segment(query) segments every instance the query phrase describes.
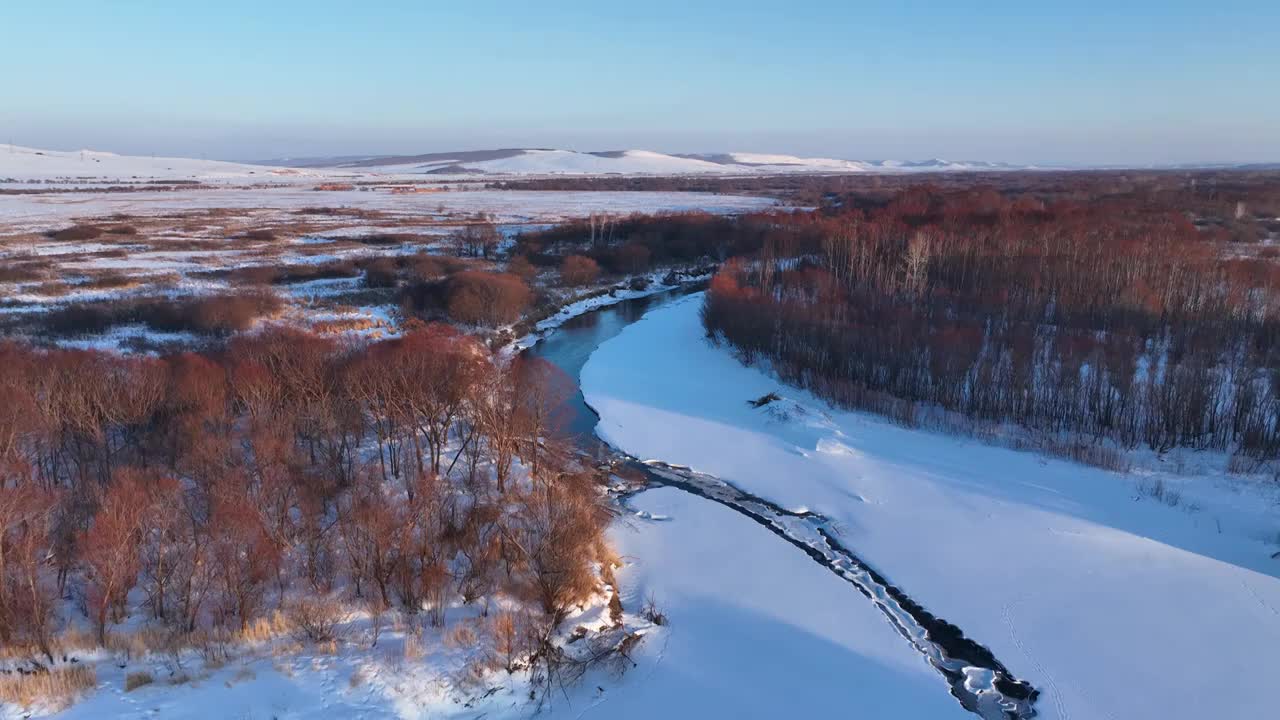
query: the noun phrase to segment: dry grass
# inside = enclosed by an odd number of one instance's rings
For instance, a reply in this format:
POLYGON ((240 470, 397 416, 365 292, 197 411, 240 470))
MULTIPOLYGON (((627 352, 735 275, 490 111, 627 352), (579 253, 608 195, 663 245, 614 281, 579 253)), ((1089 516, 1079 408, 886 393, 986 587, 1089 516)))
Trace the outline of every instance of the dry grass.
POLYGON ((227 687, 242 682, 250 681, 256 678, 256 673, 250 668, 246 666, 242 666, 237 671, 233 677, 227 682, 227 687))
POLYGON ((282 641, 275 641, 271 646, 271 652, 273 656, 279 657, 296 655, 303 652, 304 648, 303 643, 293 640, 284 640, 282 641))
POLYGON ((420 634, 411 632, 405 635, 403 654, 404 660, 412 662, 420 660, 425 654, 425 644, 420 634))
POLYGON ((28 258, 21 256, 5 258, 0 265, 0 282, 11 283, 19 283, 40 281, 48 279, 52 273, 53 264, 48 258, 28 258))
POLYGON ((171 653, 178 650, 178 638, 171 632, 160 628, 144 627, 128 633, 108 633, 105 645, 107 649, 119 654, 123 654, 130 659, 144 658, 153 653, 171 653))
POLYGON ((318 320, 310 322, 310 327, 313 332, 326 335, 353 332, 367 332, 379 329, 392 330, 384 320, 377 318, 357 317, 355 318, 341 318, 318 320))
POLYGON ((457 624, 445 634, 444 642, 447 647, 459 649, 473 647, 478 644, 480 638, 475 628, 470 623, 462 622, 457 624))
MULTIPOLYGON (((115 271, 105 271, 77 286, 82 289, 101 290, 128 289, 141 286, 143 279, 139 277, 126 275, 115 271)), ((153 276, 149 281, 153 281, 160 276, 153 276)))
POLYGON ((64 296, 70 292, 72 288, 64 282, 58 281, 48 281, 28 290, 29 293, 47 297, 60 297, 64 296))
POLYGON ((125 682, 125 691, 130 692, 140 687, 154 683, 154 678, 150 673, 144 672, 135 672, 127 674, 125 682))
POLYGON ((96 673, 93 668, 81 665, 72 665, 55 668, 49 671, 33 674, 0 676, 0 700, 26 709, 38 705, 56 711, 70 706, 82 695, 95 687, 97 683, 96 673))
POLYGON ((238 638, 241 642, 254 643, 263 643, 290 634, 294 629, 293 623, 283 612, 276 610, 269 616, 256 619, 243 631, 238 634, 238 638))
MULTIPOLYGON (((58 658, 67 657, 73 657, 78 654, 97 649, 98 646, 94 635, 90 632, 76 628, 69 628, 51 639, 50 646, 51 654, 58 658)), ((0 660, 10 660, 25 661, 44 656, 42 652, 35 644, 16 643, 0 644, 0 660)))

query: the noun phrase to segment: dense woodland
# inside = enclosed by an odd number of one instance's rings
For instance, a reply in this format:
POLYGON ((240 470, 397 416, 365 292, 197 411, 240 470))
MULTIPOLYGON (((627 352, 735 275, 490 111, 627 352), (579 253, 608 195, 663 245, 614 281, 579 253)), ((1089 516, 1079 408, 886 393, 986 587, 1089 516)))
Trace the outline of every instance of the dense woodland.
POLYGON ((1280 335, 1280 269, 1271 246, 1233 246, 1224 227, 1248 219, 1265 228, 1280 212, 1275 186, 1255 188, 1251 203, 1190 184, 1175 192, 1143 192, 1047 202, 1031 193, 913 188, 882 202, 855 195, 834 197, 820 211, 751 218, 753 234, 763 222, 772 228, 759 252, 729 262, 713 281, 703 313, 709 335, 727 341, 748 359, 765 358, 782 377, 846 406, 876 409, 909 423, 938 408, 978 421, 1014 423, 1052 441, 1082 447, 1208 448, 1231 451, 1254 461, 1272 461, 1280 454, 1280 335), (1186 211, 1183 200, 1207 214, 1186 211))
POLYGON ((39 350, 14 343, 0 345, 0 594, 0 647, 31 647, 33 655, 54 659, 58 633, 78 611, 103 643, 114 626, 139 613, 175 637, 243 632, 278 609, 302 628, 324 627, 316 601, 354 603, 377 616, 390 607, 440 623, 450 604, 476 604, 495 613, 495 650, 509 659, 537 654, 566 610, 596 592, 613 564, 602 534, 608 517, 593 471, 580 469, 558 437, 558 411, 571 385, 554 367, 536 360, 498 361, 474 340, 444 325, 418 325, 398 339, 364 345, 344 344, 293 330, 277 329, 236 337, 219 353, 148 357, 76 350, 39 350))

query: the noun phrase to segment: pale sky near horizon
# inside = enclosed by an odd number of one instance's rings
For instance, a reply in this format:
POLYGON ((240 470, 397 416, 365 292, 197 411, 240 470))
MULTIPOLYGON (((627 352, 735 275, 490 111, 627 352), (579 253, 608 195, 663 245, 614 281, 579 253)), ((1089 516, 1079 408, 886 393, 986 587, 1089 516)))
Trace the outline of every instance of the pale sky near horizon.
POLYGON ((757 151, 865 159, 945 157, 1031 163, 1093 164, 1280 161, 1280 2, 1145 0, 1064 3, 1008 2, 861 3, 848 0, 773 2, 450 2, 224 1, 199 3, 129 0, 15 0, 0 12, 0 40, 7 72, 0 74, 0 141, 38 147, 246 160, 321 155, 412 153, 500 147, 559 147, 582 150, 644 148, 667 152, 757 151))

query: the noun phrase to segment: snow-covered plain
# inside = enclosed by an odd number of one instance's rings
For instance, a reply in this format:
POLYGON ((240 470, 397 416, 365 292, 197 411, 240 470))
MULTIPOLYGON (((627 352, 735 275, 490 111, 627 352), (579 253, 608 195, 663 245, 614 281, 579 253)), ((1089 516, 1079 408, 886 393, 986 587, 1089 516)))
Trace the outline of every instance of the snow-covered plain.
POLYGON ((289 212, 309 207, 326 206, 388 212, 402 215, 488 213, 501 223, 551 223, 595 213, 621 214, 704 210, 708 212, 738 212, 767 207, 777 202, 769 198, 682 192, 628 192, 512 191, 465 189, 434 193, 396 194, 377 190, 317 192, 305 187, 200 189, 156 192, 47 194, 43 195, 0 195, 0 235, 10 230, 37 230, 79 218, 96 218, 114 214, 153 215, 208 209, 276 210, 289 212))
MULTIPOLYGON (((930 611, 952 622, 1043 693, 1036 706, 1044 718, 1271 718, 1280 702, 1274 649, 1280 645, 1280 560, 1272 559, 1280 523, 1276 491, 1221 477, 1122 476, 1055 459, 899 427, 869 415, 831 410, 815 398, 738 363, 728 351, 707 344, 698 317, 700 294, 658 309, 597 349, 581 373, 585 398, 600 414, 599 435, 632 455, 692 466, 787 507, 812 509, 836 521, 845 544, 930 611), (1137 489, 1158 479, 1183 493, 1178 508, 1155 501, 1137 489), (747 401, 777 391, 784 399, 755 410, 747 401)), ((705 560, 706 592, 719 595, 715 581, 729 553, 705 560)), ((648 556, 646 562, 679 566, 689 561, 687 549, 674 543, 668 556, 648 556)), ((849 613, 865 600, 846 587, 833 587, 849 613)), ((809 560, 787 547, 798 564, 809 560)))

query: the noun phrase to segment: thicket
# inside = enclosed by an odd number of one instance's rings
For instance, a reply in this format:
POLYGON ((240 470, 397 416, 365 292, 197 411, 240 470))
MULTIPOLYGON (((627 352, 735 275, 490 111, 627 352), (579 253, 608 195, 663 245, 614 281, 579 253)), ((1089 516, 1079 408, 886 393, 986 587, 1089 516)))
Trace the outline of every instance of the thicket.
POLYGON ((38 323, 39 331, 62 336, 79 336, 104 333, 116 327, 133 324, 142 324, 155 331, 168 332, 189 332, 203 335, 224 336, 249 329, 260 319, 273 316, 283 310, 283 301, 274 293, 263 291, 242 291, 238 292, 171 298, 124 298, 111 301, 72 303, 33 317, 33 322, 38 323))
POLYGON ((610 557, 602 533, 608 518, 593 474, 578 469, 558 437, 557 412, 571 385, 554 367, 536 360, 497 361, 474 340, 439 325, 422 327, 398 339, 356 347, 285 328, 235 338, 219 354, 180 354, 156 358, 77 350, 40 350, 14 343, 0 344, 0 644, 53 658, 67 613, 79 608, 104 643, 110 628, 141 612, 179 637, 211 627, 244 631, 278 609, 291 614, 297 632, 324 633, 332 624, 291 597, 343 597, 369 607, 396 607, 439 624, 451 604, 489 604, 502 597, 537 614, 540 628, 553 627, 570 607, 594 593, 610 557))

